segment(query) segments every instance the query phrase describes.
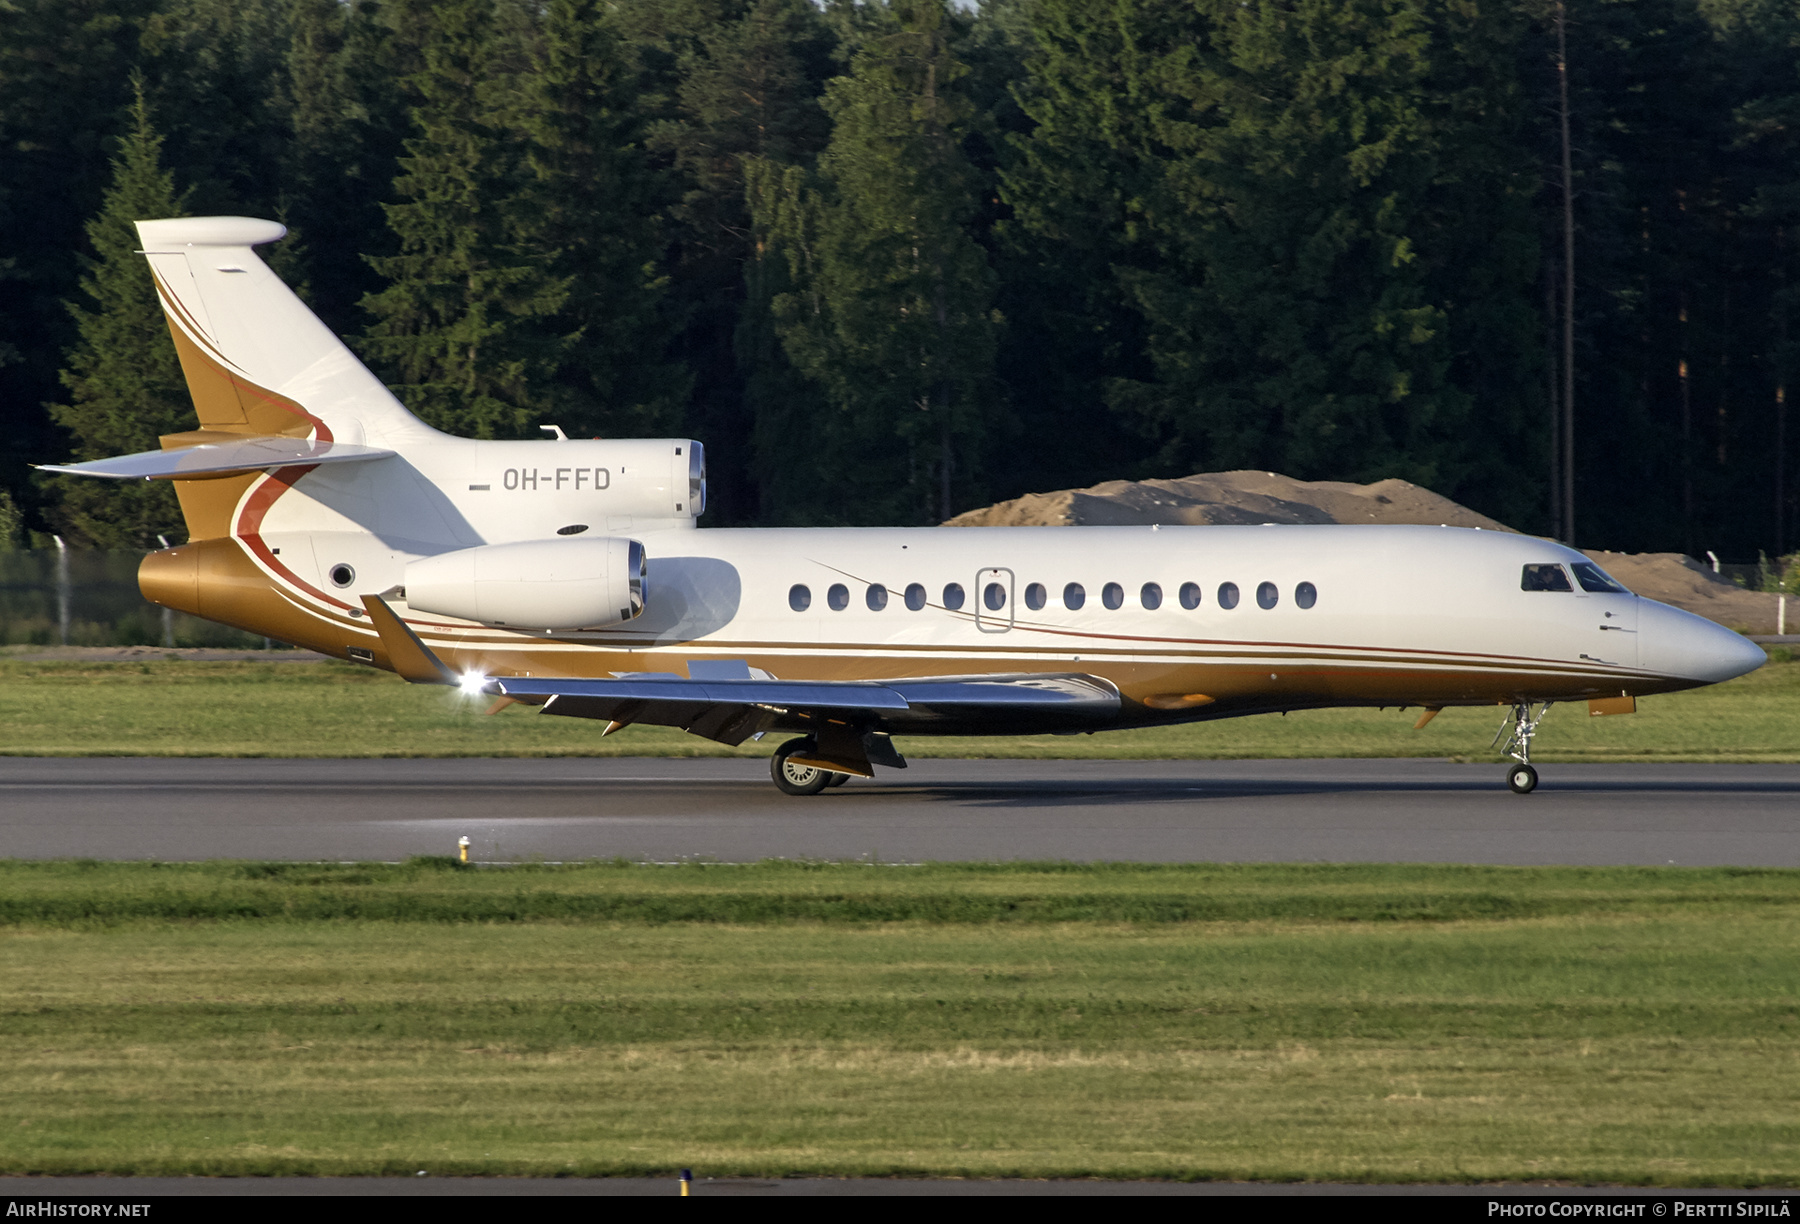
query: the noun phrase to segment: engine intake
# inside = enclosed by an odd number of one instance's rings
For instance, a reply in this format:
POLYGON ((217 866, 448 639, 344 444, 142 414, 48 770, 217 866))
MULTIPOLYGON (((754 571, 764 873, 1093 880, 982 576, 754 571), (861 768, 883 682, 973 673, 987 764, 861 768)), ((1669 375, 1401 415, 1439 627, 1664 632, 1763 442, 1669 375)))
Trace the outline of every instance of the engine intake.
POLYGON ((479 546, 416 560, 406 567, 404 585, 409 609, 493 625, 540 630, 569 630, 599 628, 626 623, 642 613, 647 596, 645 550, 639 541, 610 537, 586 538, 570 537, 479 546))

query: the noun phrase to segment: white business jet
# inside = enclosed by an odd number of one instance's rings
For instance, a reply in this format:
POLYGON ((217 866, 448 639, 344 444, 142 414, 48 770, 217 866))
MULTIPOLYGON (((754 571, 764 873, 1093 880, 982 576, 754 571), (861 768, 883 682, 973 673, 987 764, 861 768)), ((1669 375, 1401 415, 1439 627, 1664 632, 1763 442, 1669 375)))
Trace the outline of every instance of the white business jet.
POLYGON ((702 446, 688 439, 585 440, 477 441, 442 434, 413 416, 256 256, 286 231, 271 221, 217 216, 139 222, 138 230, 197 411, 199 429, 162 438, 164 450, 48 469, 85 476, 174 481, 191 540, 145 558, 139 585, 152 602, 352 661, 605 724, 602 735, 634 723, 673 726, 732 746, 770 731, 793 732, 770 762, 777 787, 802 796, 882 766, 905 767, 891 735, 1077 733, 1325 707, 1422 707, 1421 726, 1446 705, 1503 705, 1511 790, 1532 791, 1531 739, 1552 702, 1586 702, 1591 714, 1630 712, 1637 697, 1716 683, 1754 670, 1766 657, 1754 643, 1703 619, 1632 594, 1577 551, 1525 535, 1415 526, 1113 527, 1040 529, 696 529, 707 498, 702 446))

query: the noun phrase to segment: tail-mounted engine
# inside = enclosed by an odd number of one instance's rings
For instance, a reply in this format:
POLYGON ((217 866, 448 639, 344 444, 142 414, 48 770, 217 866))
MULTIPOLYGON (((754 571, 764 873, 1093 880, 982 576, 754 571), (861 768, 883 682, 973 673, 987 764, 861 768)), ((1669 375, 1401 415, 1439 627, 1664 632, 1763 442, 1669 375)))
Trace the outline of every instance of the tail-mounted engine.
POLYGON ((406 565, 404 585, 410 610, 512 628, 531 630, 571 630, 601 628, 628 622, 642 613, 647 598, 645 549, 636 540, 604 537, 537 540, 487 545, 426 557, 406 565))
POLYGON ((513 534, 532 536, 559 531, 572 534, 584 531, 628 533, 690 526, 704 512, 706 497, 704 448, 690 439, 567 439, 553 443, 541 441, 483 441, 471 444, 472 466, 439 475, 440 483, 452 490, 458 507, 489 539, 513 534))

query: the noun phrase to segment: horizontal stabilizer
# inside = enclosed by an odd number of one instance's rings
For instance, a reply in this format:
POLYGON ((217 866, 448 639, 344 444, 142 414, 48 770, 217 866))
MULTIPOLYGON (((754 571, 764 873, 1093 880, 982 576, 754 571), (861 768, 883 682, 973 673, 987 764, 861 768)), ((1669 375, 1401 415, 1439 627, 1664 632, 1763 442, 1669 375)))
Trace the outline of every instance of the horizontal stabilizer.
POLYGON ((69 465, 39 465, 45 471, 122 480, 139 479, 196 479, 289 466, 366 461, 391 457, 396 452, 372 446, 271 436, 220 443, 211 443, 167 451, 151 451, 69 465))

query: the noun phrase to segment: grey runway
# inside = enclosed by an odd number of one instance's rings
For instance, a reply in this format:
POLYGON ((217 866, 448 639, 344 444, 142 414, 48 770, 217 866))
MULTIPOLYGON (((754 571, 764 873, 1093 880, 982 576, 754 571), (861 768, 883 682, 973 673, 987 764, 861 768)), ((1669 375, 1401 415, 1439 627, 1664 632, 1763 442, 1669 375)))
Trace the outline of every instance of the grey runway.
POLYGON ((477 861, 687 858, 747 861, 768 857, 880 860, 1374 861, 1539 864, 1800 865, 1800 765, 1545 765, 1539 791, 1523 798, 1505 791, 1500 766, 1411 759, 1198 762, 927 760, 806 799, 775 792, 763 761, 736 759, 506 759, 388 760, 0 758, 0 858, 378 860, 454 853, 457 838, 468 835, 477 861))

